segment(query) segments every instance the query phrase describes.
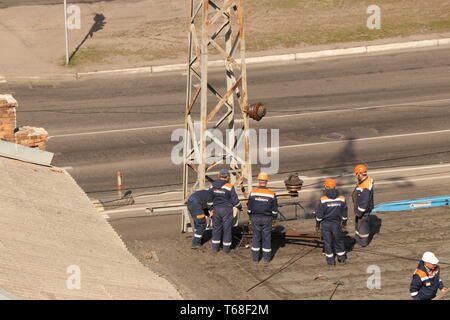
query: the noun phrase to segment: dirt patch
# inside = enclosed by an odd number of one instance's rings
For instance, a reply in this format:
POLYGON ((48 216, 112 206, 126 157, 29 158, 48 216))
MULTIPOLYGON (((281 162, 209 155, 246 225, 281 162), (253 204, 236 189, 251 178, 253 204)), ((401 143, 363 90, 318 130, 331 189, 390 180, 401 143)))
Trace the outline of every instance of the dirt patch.
MULTIPOLYGON (((333 295, 333 299, 409 299, 409 283, 419 260, 424 251, 433 251, 440 258, 444 284, 450 285, 450 238, 448 234, 450 209, 445 207, 402 212, 373 214, 371 220, 371 230, 373 237, 370 246, 364 249, 352 243, 354 225, 350 218, 348 229, 350 233, 346 239, 348 250, 348 264, 329 269, 326 265, 322 249, 292 244, 273 243, 276 249, 274 258, 269 265, 260 264, 255 265, 251 262, 250 249, 243 246, 236 246, 230 254, 212 252, 210 242, 206 243, 200 251, 190 249, 191 234, 179 234, 179 216, 168 216, 110 221, 129 249, 143 264, 165 277, 177 287, 186 299, 325 299, 329 299, 338 281, 344 282, 333 295), (369 278, 377 267, 381 273, 381 289, 369 289, 367 285, 369 278), (264 283, 249 291, 251 287, 286 266, 286 268, 264 283), (287 263, 298 258, 297 261, 288 266, 287 263)), ((313 219, 279 222, 289 231, 312 231, 315 223, 313 219)), ((239 243, 238 238, 234 238, 235 245, 239 243)))

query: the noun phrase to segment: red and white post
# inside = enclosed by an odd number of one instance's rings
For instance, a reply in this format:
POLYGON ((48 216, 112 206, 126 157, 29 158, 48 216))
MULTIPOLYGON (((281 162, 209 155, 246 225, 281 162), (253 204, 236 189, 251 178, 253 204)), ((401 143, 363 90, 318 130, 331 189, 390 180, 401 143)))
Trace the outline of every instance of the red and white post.
POLYGON ((119 170, 117 173, 117 184, 118 194, 119 198, 122 198, 122 184, 123 172, 122 174, 119 170))

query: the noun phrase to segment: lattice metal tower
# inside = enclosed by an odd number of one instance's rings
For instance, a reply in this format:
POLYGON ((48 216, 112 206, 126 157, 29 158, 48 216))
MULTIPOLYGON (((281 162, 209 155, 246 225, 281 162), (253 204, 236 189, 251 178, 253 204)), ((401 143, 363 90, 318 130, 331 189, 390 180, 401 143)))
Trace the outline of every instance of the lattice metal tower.
POLYGON ((228 167, 232 173, 232 181, 235 185, 238 192, 242 192, 246 196, 252 185, 252 174, 249 127, 249 110, 247 90, 247 79, 245 57, 244 0, 189 0, 190 15, 186 105, 185 114, 185 125, 183 183, 183 201, 187 199, 191 193, 197 190, 207 188, 206 181, 212 179, 208 176, 213 168, 228 167), (223 86, 227 88, 221 92, 214 87, 208 79, 208 53, 220 54, 223 59, 224 77, 223 86), (207 163, 207 149, 208 141, 213 141, 223 148, 223 154, 212 162, 207 163), (213 129, 219 129, 227 135, 226 143, 218 139, 207 130, 213 129), (235 128, 236 123, 235 118, 239 113, 242 117, 242 126, 235 128), (243 143, 245 148, 245 155, 241 156, 242 152, 238 153, 238 149, 243 143))

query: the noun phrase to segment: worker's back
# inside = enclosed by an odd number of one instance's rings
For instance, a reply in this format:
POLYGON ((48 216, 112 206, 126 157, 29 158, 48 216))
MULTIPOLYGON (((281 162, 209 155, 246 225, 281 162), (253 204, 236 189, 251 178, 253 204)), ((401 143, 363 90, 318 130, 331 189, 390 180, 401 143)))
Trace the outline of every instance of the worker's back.
POLYGON ((339 195, 339 192, 335 189, 330 189, 326 191, 325 196, 321 197, 320 201, 319 208, 316 213, 316 216, 319 221, 323 220, 326 221, 340 221, 347 218, 348 212, 345 197, 339 195))
POLYGON ((212 185, 209 190, 212 198, 213 203, 213 207, 230 207, 230 208, 239 204, 239 200, 233 185, 226 180, 217 180, 212 183, 212 185))

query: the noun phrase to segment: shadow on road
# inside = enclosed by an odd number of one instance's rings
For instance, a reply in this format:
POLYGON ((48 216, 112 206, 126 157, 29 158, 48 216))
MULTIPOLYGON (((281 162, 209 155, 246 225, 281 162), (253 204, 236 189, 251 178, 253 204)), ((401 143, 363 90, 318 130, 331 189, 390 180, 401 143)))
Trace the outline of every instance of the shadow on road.
POLYGON ((106 17, 102 14, 100 13, 96 13, 94 17, 94 23, 91 27, 89 31, 81 42, 76 48, 74 52, 70 55, 69 62, 73 58, 90 36, 92 38, 94 33, 103 29, 106 24, 106 20, 105 22, 106 17))

